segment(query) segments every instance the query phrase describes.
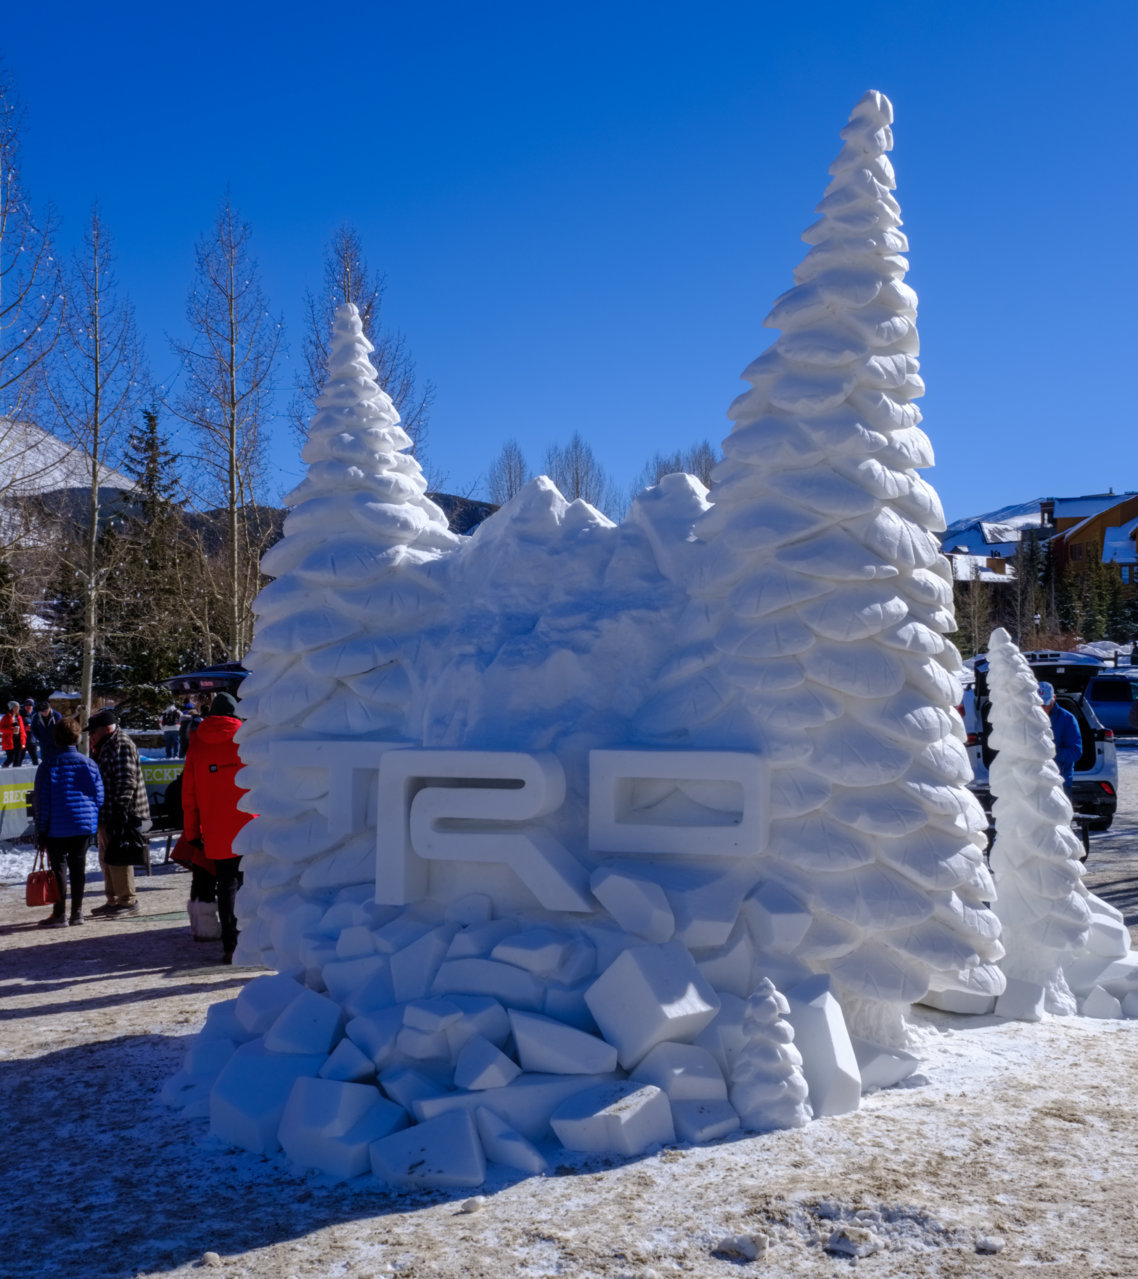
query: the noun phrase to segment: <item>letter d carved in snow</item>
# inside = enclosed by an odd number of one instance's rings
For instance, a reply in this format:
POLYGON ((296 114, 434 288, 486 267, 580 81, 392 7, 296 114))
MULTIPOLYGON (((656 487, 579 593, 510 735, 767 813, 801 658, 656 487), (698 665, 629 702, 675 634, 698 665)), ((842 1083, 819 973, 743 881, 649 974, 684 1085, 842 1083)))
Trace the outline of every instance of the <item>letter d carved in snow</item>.
POLYGON ((586 869, 548 832, 531 827, 523 831, 504 829, 504 825, 531 821, 558 810, 565 798, 565 775, 559 760, 551 753, 411 749, 387 752, 379 765, 379 811, 395 819, 378 823, 376 903, 390 905, 406 905, 427 895, 427 860, 501 863, 509 866, 543 906, 554 911, 586 912, 592 909, 586 869))

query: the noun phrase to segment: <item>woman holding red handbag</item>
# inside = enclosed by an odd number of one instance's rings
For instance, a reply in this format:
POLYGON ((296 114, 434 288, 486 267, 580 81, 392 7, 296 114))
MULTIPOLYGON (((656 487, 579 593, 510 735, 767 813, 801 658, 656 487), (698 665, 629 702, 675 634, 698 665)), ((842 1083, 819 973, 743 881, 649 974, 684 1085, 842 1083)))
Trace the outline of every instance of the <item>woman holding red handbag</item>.
POLYGON ((238 810, 237 802, 246 792, 237 785, 235 777, 241 763, 234 737, 241 723, 234 698, 223 692, 215 695, 208 713, 191 737, 182 776, 183 836, 189 842, 200 839, 205 856, 213 863, 218 910, 221 922, 223 953, 222 963, 231 963, 238 935, 235 907, 236 894, 241 882, 240 857, 232 851, 233 840, 240 829, 252 819, 252 815, 238 810))
POLYGON ((40 927, 62 927, 83 924, 82 903, 85 886, 85 869, 87 848, 98 827, 99 810, 104 800, 104 787, 98 767, 89 759, 78 752, 79 729, 74 721, 61 720, 54 725, 54 738, 57 754, 54 760, 41 763, 36 772, 33 800, 38 843, 47 850, 50 865, 60 890, 51 915, 40 921, 40 927), (67 915, 67 868, 72 894, 70 920, 67 915))

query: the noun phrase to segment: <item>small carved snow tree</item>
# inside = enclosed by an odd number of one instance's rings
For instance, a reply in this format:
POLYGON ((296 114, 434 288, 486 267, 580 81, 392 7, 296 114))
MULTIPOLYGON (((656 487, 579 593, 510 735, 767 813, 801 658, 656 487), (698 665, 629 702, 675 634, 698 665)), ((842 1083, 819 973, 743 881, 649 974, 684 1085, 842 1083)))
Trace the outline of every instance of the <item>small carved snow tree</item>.
POLYGON ((807 1099, 808 1085, 801 1071, 802 1057, 793 1044, 794 1030, 785 1018, 789 1010, 787 1001, 768 979, 762 978, 746 1004, 743 1023, 743 1043, 734 1060, 730 1084, 730 1102, 739 1115, 743 1128, 749 1131, 762 1132, 805 1125, 813 1115, 807 1099))
POLYGON ((329 795, 340 764, 320 766, 318 742, 420 742, 422 705, 418 658, 426 631, 446 615, 446 595, 426 570, 458 543, 442 511, 426 495, 426 483, 389 396, 378 386, 356 305, 347 303, 337 310, 325 384, 302 455, 309 467, 307 477, 284 499, 291 508, 282 539, 262 558, 262 572, 275 579, 259 593, 253 609, 259 622, 248 663, 253 673, 242 686, 241 784, 250 789, 241 807, 266 814, 240 833, 246 879, 241 898, 242 957, 296 964, 300 933, 322 913, 329 891, 374 879, 374 835, 338 826, 329 795), (274 903, 261 928, 254 927, 253 913, 268 899, 274 903), (289 754, 284 742, 304 741, 289 754), (281 897, 296 894, 285 912, 281 897))
POLYGON ((1005 974, 1043 987, 1045 1011, 1069 1016, 1077 1011, 1076 1001, 1063 975, 1062 964, 1086 943, 1091 920, 1088 894, 1082 882, 1081 842, 1071 828, 1072 808, 1054 760, 1054 740, 1049 718, 1041 704, 1036 677, 1004 627, 992 632, 988 652, 991 729, 990 744, 996 753, 989 768, 997 835, 989 858, 998 893, 994 908, 1002 923, 1006 954, 1001 963, 1005 974))
POLYGON ((783 332, 743 373, 752 386, 729 409, 735 424, 713 477, 713 510, 695 526, 707 549, 687 625, 686 649, 666 672, 641 725, 654 740, 759 750, 771 766, 771 833, 757 870, 784 885, 813 916, 797 958, 836 979, 845 1009, 866 1036, 903 1041, 902 1009, 934 987, 994 993, 1002 989, 998 919, 984 906, 991 884, 982 857, 984 817, 965 786, 971 775, 958 714, 960 656, 944 635, 953 631, 951 575, 934 533, 945 527, 937 495, 917 472, 934 461, 914 399, 924 392, 917 361, 916 296, 903 280, 908 266, 890 162, 892 107, 883 94, 869 91, 852 111, 816 223, 803 234, 811 249, 765 322, 783 332))

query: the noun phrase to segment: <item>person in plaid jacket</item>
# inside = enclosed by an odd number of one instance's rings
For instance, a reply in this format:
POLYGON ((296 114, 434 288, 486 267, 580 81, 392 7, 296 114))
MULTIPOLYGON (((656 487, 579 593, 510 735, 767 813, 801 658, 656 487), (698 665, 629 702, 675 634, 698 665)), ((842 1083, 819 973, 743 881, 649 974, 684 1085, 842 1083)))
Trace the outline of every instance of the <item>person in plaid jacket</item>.
POLYGON ((107 918, 137 914, 139 910, 134 881, 134 865, 150 855, 145 834, 151 827, 149 807, 137 749, 128 735, 120 730, 116 710, 107 708, 90 717, 86 728, 92 753, 103 780, 105 798, 99 815, 98 844, 107 902, 91 911, 93 916, 107 918))

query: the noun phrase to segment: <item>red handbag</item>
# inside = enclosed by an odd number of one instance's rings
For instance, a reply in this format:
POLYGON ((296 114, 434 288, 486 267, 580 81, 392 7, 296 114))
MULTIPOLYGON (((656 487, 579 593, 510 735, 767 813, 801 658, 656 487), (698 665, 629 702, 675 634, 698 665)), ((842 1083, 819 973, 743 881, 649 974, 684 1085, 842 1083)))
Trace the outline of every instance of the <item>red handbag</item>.
POLYGON ((46 864, 46 854, 43 849, 39 849, 26 882, 26 906, 36 908, 57 903, 62 899, 58 880, 55 874, 46 864))

